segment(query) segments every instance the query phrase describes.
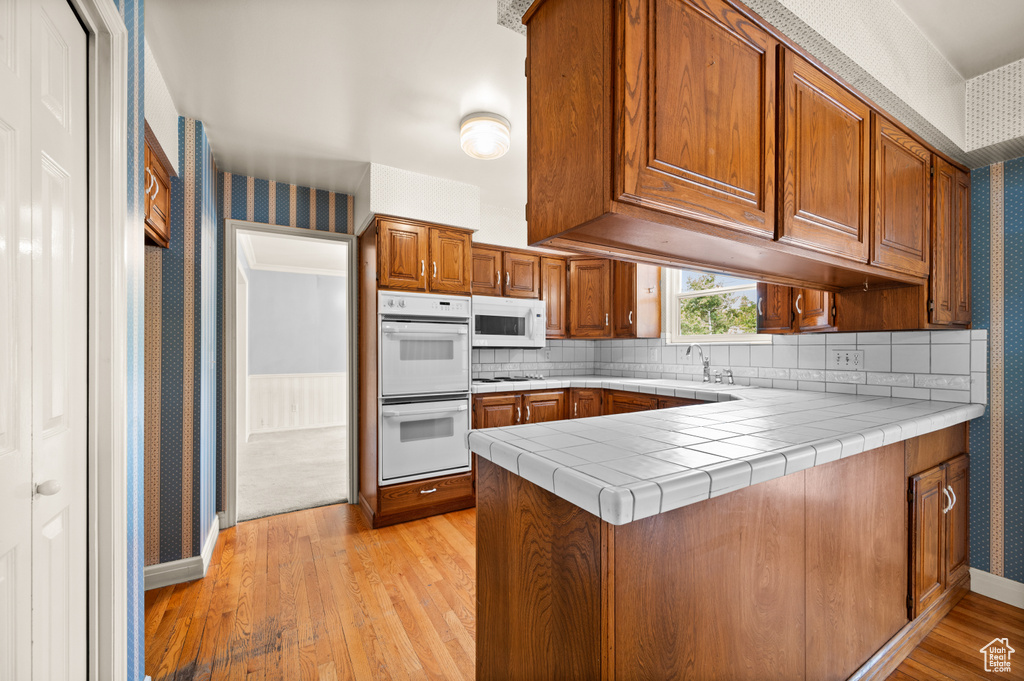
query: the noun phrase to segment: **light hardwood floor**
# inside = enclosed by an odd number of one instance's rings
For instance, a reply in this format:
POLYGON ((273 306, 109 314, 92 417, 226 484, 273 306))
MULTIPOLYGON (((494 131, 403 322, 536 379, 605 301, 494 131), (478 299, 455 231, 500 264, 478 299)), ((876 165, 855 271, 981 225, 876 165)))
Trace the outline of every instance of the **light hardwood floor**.
POLYGON ((989 679, 1024 680, 1024 611, 975 593, 969 593, 932 631, 890 677, 889 681, 969 681, 989 679), (980 649, 996 637, 1007 638, 1017 653, 1011 656, 1011 671, 1007 673, 985 673, 980 649))
MULTIPOLYGON (((243 681, 375 679, 419 679, 471 680, 474 676, 475 640, 475 510, 467 510, 372 531, 353 505, 323 507, 246 522, 221 533, 206 579, 146 592, 146 672, 156 680, 229 679, 243 681)), ((1024 611, 975 594, 968 594, 889 678, 896 681, 942 681, 998 678, 1024 680, 1024 611), (985 674, 979 649, 994 637, 1008 637, 1018 651, 1011 674, 985 674)))
POLYGON ((305 680, 378 679, 473 679, 475 640, 475 510, 467 510, 374 531, 369 530, 356 507, 340 504, 245 522, 220 534, 206 579, 146 592, 146 672, 156 681, 171 679, 305 680))

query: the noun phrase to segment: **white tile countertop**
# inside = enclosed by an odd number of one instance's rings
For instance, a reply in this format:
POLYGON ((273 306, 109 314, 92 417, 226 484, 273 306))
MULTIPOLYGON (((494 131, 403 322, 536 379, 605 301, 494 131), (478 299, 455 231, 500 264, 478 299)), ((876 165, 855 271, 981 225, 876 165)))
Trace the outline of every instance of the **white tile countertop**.
POLYGON ((984 414, 985 405, 697 383, 659 379, 636 379, 588 376, 524 382, 473 385, 473 392, 500 392, 577 387, 605 388, 700 399, 711 403, 650 411, 471 431, 468 442, 472 451, 612 524, 621 525, 792 473, 968 421, 984 414))

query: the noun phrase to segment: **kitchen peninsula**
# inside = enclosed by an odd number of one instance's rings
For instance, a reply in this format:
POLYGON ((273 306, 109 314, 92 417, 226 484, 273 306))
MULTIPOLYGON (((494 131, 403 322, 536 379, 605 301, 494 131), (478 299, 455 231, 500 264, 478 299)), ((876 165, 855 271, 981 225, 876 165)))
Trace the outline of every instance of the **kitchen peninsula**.
POLYGON ((477 456, 478 556, 478 679, 584 678, 589 679, 808 679, 883 678, 968 589, 966 422, 984 413, 984 405, 739 387, 692 384, 607 378, 610 388, 665 392, 717 401, 662 410, 472 431, 469 444, 477 456))

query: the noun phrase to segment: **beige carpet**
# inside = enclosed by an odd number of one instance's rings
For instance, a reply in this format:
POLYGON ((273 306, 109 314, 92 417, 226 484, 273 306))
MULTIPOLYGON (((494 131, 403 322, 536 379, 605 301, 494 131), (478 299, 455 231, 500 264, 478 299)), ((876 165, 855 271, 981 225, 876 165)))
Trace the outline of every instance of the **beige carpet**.
POLYGON ((348 440, 346 426, 296 430, 251 435, 248 443, 240 444, 238 449, 237 516, 240 521, 325 505, 346 502, 348 489, 348 440))

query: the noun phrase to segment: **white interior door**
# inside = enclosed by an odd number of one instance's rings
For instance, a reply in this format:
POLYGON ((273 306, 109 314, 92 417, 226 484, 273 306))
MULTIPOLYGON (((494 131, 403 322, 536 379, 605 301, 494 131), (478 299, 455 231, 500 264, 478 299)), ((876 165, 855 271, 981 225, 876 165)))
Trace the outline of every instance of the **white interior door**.
POLYGON ((236 369, 236 400, 238 416, 236 420, 237 441, 240 445, 248 441, 249 412, 248 407, 248 295, 247 280, 239 266, 236 275, 237 296, 236 335, 237 342, 236 369))
POLYGON ((86 678, 86 523, 87 217, 86 34, 65 0, 0 0, 0 24, 0 171, 0 518, 0 678, 44 681, 86 678))
POLYGON ((31 667, 31 630, 24 624, 31 621, 32 466, 31 355, 31 308, 29 299, 31 264, 31 222, 30 143, 31 121, 30 36, 31 17, 29 0, 0 0, 0 14, 15 21, 0 24, 0 109, 0 519, 0 679, 28 679, 31 667))

